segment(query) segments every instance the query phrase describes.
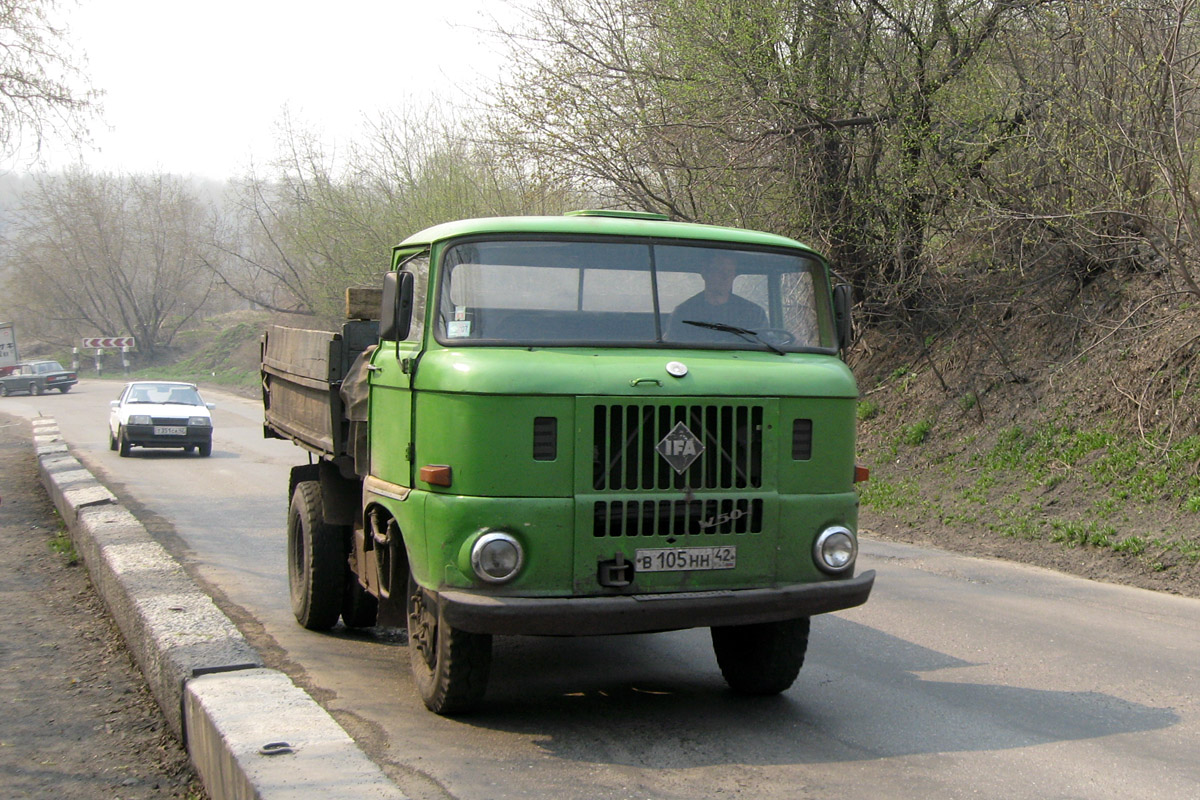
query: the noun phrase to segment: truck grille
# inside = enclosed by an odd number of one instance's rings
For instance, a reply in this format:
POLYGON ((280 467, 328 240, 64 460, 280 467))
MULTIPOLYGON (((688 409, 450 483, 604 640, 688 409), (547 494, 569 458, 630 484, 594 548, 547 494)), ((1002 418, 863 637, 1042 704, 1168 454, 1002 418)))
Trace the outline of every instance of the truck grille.
POLYGON ((761 499, 735 498, 710 498, 712 499, 605 501, 594 502, 594 537, 680 536, 704 533, 723 534, 761 533, 762 529, 763 503, 761 499))
POLYGON ((720 490, 761 488, 762 481, 764 407, 760 405, 735 403, 700 405, 649 402, 644 404, 596 405, 593 417, 593 488, 598 491, 720 490), (704 446, 702 454, 682 473, 677 473, 654 448, 681 421, 704 446))

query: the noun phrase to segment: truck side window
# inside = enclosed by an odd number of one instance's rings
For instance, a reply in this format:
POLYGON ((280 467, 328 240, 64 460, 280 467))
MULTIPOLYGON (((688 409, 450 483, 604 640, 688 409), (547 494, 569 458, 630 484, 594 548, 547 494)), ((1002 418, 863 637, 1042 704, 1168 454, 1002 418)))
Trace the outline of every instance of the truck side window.
POLYGON ((401 263, 398 268, 412 273, 414 277, 413 317, 408 337, 403 341, 410 342, 420 342, 423 336, 426 305, 426 290, 429 272, 429 256, 427 252, 413 257, 401 263))

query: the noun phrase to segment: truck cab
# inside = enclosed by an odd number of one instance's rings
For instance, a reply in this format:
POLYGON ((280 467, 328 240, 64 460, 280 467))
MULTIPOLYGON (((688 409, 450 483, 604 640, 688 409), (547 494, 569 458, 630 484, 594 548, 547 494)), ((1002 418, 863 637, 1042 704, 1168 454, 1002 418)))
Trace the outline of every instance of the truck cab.
POLYGON ((378 336, 346 370, 339 387, 344 445, 323 447, 317 469, 294 476, 289 530, 294 611, 305 625, 314 604, 325 607, 316 627, 364 621, 355 611, 379 599, 403 602, 416 681, 427 706, 440 714, 468 710, 482 700, 493 635, 592 635, 709 627, 721 670, 732 689, 751 694, 777 693, 791 686, 803 662, 811 616, 864 603, 875 573, 856 574, 858 481, 866 472, 855 466, 856 381, 839 355, 849 336, 849 295, 831 286, 829 265, 818 252, 791 239, 761 232, 674 222, 651 214, 579 212, 562 216, 465 220, 429 228, 398 244, 384 282, 378 336), (347 564, 326 590, 308 574, 327 551, 347 564), (295 500, 298 491, 320 506, 319 515, 295 500), (315 542, 324 529, 337 545, 315 542))

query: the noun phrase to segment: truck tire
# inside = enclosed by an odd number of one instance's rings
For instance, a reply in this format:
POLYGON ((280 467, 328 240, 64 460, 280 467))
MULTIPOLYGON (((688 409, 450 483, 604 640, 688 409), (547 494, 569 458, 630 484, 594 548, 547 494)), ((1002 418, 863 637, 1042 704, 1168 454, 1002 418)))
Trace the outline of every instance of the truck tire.
POLYGON ((720 669, 728 685, 737 693, 749 695, 773 695, 788 689, 794 682, 804 662, 811 619, 805 618, 767 623, 711 628, 711 635, 714 649, 720 669))
POLYGON ((291 500, 288 517, 288 575, 292 610, 298 622, 308 630, 328 630, 336 624, 341 613, 343 593, 349 567, 344 556, 343 532, 339 527, 325 524, 319 481, 306 481, 297 484, 291 500))
POLYGON ((452 715, 468 712, 478 705, 484 695, 491 663, 492 635, 471 633, 455 629, 445 622, 444 614, 435 595, 421 588, 412 577, 410 572, 406 597, 406 611, 408 623, 408 645, 415 685, 428 710, 441 715, 452 715))

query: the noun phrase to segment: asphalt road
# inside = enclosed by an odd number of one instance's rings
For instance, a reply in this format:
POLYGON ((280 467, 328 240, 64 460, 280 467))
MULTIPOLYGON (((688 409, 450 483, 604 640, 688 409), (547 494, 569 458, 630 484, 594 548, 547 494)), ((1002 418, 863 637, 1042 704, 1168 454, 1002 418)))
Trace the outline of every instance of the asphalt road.
POLYGON ((502 799, 715 798, 1119 798, 1194 799, 1200 788, 1200 601, 1107 585, 1007 563, 964 558, 932 550, 865 539, 861 566, 879 571, 873 599, 862 608, 814 619, 808 662, 794 688, 779 698, 743 700, 725 691, 705 631, 579 639, 499 638, 486 709, 470 718, 442 719, 425 711, 410 682, 404 640, 383 628, 370 635, 313 634, 296 626, 288 608, 284 548, 287 468, 305 460, 304 452, 287 443, 263 440, 258 404, 213 390, 204 394, 216 403, 214 453, 209 459, 173 451, 139 451, 125 460, 107 449, 106 417, 118 384, 85 380, 68 395, 0 398, 3 410, 23 416, 54 416, 75 453, 131 507, 214 593, 252 640, 328 708, 412 798, 502 799))

